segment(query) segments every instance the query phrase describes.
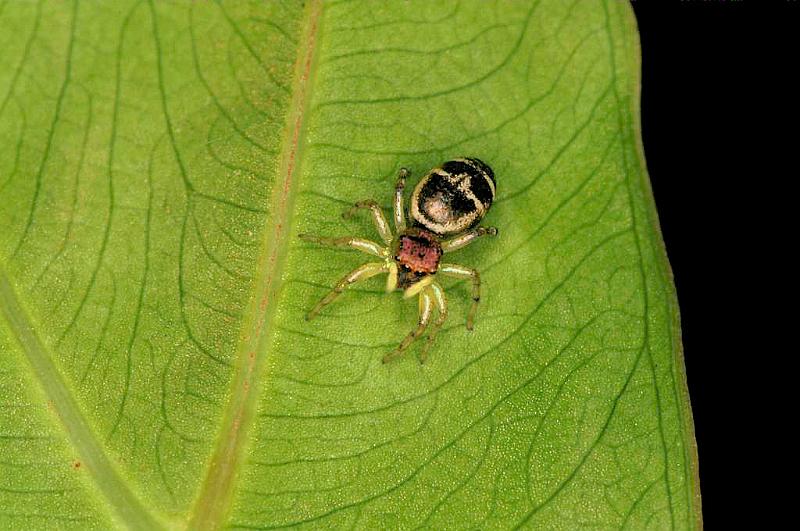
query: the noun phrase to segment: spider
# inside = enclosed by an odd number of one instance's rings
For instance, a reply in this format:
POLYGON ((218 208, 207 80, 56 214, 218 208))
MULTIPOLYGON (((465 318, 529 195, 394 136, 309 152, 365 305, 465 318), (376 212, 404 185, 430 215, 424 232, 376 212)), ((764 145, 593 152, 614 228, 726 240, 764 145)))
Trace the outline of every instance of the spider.
POLYGON ((496 236, 498 232, 495 227, 476 227, 490 207, 495 197, 495 182, 493 170, 478 158, 461 158, 448 161, 428 172, 419 182, 411 195, 410 204, 411 224, 407 225, 404 198, 405 183, 411 172, 404 167, 400 170, 396 181, 393 208, 394 233, 380 206, 373 200, 360 201, 342 215, 347 220, 359 209, 369 209, 383 245, 367 239, 349 236, 333 238, 299 234, 300 239, 326 246, 354 249, 378 257, 381 261, 366 263, 350 272, 307 313, 306 320, 312 319, 347 288, 355 283, 387 272, 386 291, 402 290, 404 299, 419 295, 419 318, 417 327, 408 334, 397 347, 382 358, 385 363, 399 356, 424 333, 431 321, 435 306, 438 313, 419 357, 421 364, 426 361, 429 350, 448 315, 447 302, 443 289, 436 280, 436 275, 472 280, 472 302, 465 326, 472 331, 480 297, 480 276, 477 270, 456 264, 440 262, 442 255, 462 248, 484 235, 496 236))

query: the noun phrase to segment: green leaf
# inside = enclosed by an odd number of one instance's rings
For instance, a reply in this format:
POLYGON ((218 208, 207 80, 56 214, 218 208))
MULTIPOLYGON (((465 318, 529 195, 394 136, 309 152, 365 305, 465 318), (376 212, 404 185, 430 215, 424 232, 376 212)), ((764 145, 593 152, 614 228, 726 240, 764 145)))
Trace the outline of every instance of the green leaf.
POLYGON ((697 528, 701 519, 691 414, 685 386, 676 301, 638 138, 639 49, 632 9, 621 2, 278 2, 150 2, 0 2, 0 401, 0 528, 266 528, 296 526, 319 528, 697 528), (368 260, 361 254, 312 246, 295 238, 298 232, 378 238, 366 214, 344 222, 339 214, 355 200, 374 198, 388 209, 397 170, 406 165, 417 179, 427 169, 457 155, 477 156, 493 165, 499 195, 485 222, 501 232, 454 254, 452 260, 481 270, 483 293, 474 333, 464 329, 470 287, 445 280, 451 315, 424 366, 415 360, 419 346, 386 366, 380 360, 416 323, 417 303, 383 293, 381 278, 354 287, 309 323, 302 316, 346 272, 368 260))

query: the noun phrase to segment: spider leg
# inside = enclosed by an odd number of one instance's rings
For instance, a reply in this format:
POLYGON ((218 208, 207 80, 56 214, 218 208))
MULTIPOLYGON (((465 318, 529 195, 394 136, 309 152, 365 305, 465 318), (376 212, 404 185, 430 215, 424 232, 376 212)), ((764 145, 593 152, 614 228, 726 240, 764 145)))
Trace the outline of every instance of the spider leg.
POLYGON ((338 282, 332 291, 325 296, 310 310, 306 316, 306 320, 311 320, 326 306, 332 302, 347 288, 351 285, 359 281, 364 280, 387 271, 387 267, 385 263, 367 263, 355 269, 349 273, 338 282))
POLYGON ((431 317, 433 306, 433 302, 428 289, 421 291, 419 299, 419 317, 418 326, 405 337, 397 348, 384 356, 383 363, 390 361, 402 354, 405 349, 415 340, 422 335, 427 327, 431 317))
POLYGON ((353 237, 341 237, 337 238, 323 237, 305 234, 299 234, 298 237, 302 240, 326 246, 341 248, 347 248, 347 247, 379 257, 385 258, 388 252, 386 248, 372 241, 365 239, 353 237))
POLYGON ((446 320, 448 315, 447 303, 446 298, 442 289, 437 283, 432 283, 429 289, 438 311, 438 316, 431 328, 429 334, 420 354, 420 363, 424 363, 427 359, 429 349, 435 340, 436 336, 446 320))
POLYGON ((390 293, 397 289, 399 278, 399 273, 397 264, 393 261, 389 261, 388 266, 388 273, 386 285, 386 293, 390 293))
POLYGON ((410 175, 410 171, 405 168, 401 168, 399 171, 395 187, 395 194, 393 208, 394 220, 395 228, 398 233, 406 228, 404 198, 404 192, 406 179, 410 175))
POLYGON ((373 200, 364 200, 358 202, 341 216, 345 219, 349 219, 359 209, 368 209, 372 212, 373 221, 381 237, 385 244, 389 245, 392 240, 392 233, 387 220, 380 206, 373 200))
POLYGON ((480 276, 477 270, 454 264, 440 264, 438 272, 451 277, 463 279, 472 279, 472 304, 468 314, 466 326, 468 330, 473 330, 474 326, 474 320, 477 310, 478 304, 480 300, 480 276))
POLYGON ((498 232, 496 228, 492 227, 479 227, 465 233, 445 241, 441 242, 443 252, 451 252, 464 247, 468 245, 478 238, 484 235, 496 236, 498 232))

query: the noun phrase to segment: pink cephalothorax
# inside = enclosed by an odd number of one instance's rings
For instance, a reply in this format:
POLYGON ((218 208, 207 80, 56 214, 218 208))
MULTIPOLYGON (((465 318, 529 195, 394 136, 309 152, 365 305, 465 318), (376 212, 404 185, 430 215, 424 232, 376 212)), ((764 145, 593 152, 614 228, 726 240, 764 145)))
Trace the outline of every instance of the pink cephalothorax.
POLYGON ((488 165, 476 158, 461 158, 448 161, 427 173, 416 186, 411 196, 410 213, 413 226, 407 227, 404 200, 405 183, 409 173, 405 168, 400 170, 395 188, 393 208, 395 230, 392 231, 379 205, 373 200, 359 201, 343 215, 348 218, 359 209, 369 209, 384 245, 368 240, 354 237, 328 238, 301 234, 299 238, 319 244, 352 248, 382 258, 381 262, 367 263, 350 272, 305 316, 311 319, 348 287, 354 283, 382 273, 388 273, 386 291, 402 290, 405 298, 418 295, 420 316, 417 328, 407 335, 396 349, 384 356, 383 361, 388 361, 399 355, 428 328, 435 307, 438 312, 420 356, 420 362, 424 362, 428 351, 447 316, 447 304, 443 289, 436 281, 436 274, 472 280, 472 304, 467 319, 467 329, 472 330, 480 294, 480 277, 477 270, 454 264, 440 263, 443 254, 462 248, 482 235, 497 235, 497 228, 476 227, 485 215, 495 198, 495 184, 494 173, 488 165))
POLYGON ((437 239, 429 232, 422 230, 410 231, 400 236, 398 250, 396 257, 398 263, 416 273, 436 273, 442 253, 442 249, 437 239))

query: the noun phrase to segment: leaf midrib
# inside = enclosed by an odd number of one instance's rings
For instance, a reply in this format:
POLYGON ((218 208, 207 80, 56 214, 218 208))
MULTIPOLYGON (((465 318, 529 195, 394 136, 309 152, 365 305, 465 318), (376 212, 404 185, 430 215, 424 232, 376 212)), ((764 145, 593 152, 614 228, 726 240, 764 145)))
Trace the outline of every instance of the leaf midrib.
POLYGON ((271 201, 271 219, 263 234, 262 249, 258 262, 258 275, 247 313, 249 319, 243 325, 236 357, 236 370, 231 386, 231 396, 224 414, 208 471, 193 509, 187 519, 189 529, 217 529, 223 525, 231 504, 236 476, 252 424, 255 403, 259 395, 261 376, 267 352, 266 347, 276 306, 273 302, 279 294, 283 267, 288 246, 291 213, 294 201, 305 117, 307 110, 322 8, 322 0, 315 0, 306 4, 292 83, 292 98, 287 112, 276 180, 271 201))
MULTIPOLYGON (((236 474, 247 441, 255 404, 259 394, 259 376, 264 364, 275 304, 271 303, 279 294, 282 270, 288 244, 288 236, 302 144, 302 132, 307 108, 322 4, 316 0, 307 5, 303 15, 301 44, 298 48, 292 87, 292 99, 286 113, 286 120, 270 211, 272 215, 263 232, 262 250, 258 262, 258 276, 254 285, 247 318, 243 324, 236 357, 236 370, 231 383, 230 399, 224 412, 210 463, 194 506, 185 519, 190 529, 215 529, 223 526, 230 506, 236 474)), ((22 305, 11 281, 4 269, 0 266, 0 317, 4 318, 30 364, 34 376, 51 404, 64 431, 91 475, 91 479, 109 504, 122 525, 134 529, 163 529, 167 524, 147 508, 115 465, 85 418, 72 390, 62 376, 53 361, 55 357, 36 334, 37 327, 22 305)))
POLYGON ((12 333, 19 343, 41 387, 70 441, 77 451, 99 490, 127 526, 134 529, 156 529, 165 527, 144 506, 139 498, 130 488, 108 457, 85 418, 70 389, 53 363, 53 357, 37 335, 33 322, 23 307, 5 271, 0 266, 0 316, 4 317, 12 333))

